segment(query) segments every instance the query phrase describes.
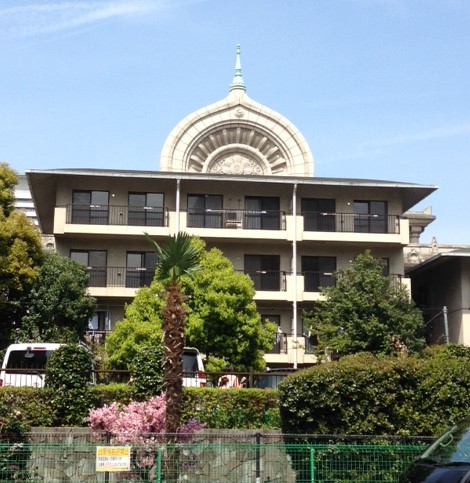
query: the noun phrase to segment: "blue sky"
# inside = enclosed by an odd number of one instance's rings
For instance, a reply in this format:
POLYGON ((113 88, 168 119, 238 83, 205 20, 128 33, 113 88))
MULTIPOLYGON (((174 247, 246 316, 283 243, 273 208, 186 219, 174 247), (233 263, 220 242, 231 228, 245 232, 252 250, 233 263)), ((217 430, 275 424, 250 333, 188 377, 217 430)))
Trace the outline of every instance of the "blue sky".
POLYGON ((158 169, 158 159, 165 139, 176 124, 194 110, 226 97, 234 71, 236 44, 241 43, 243 75, 249 96, 287 117, 305 135, 313 154, 316 176, 379 179, 436 185, 440 188, 414 210, 431 206, 436 218, 420 239, 429 243, 434 235, 440 244, 470 244, 469 202, 470 104, 470 1, 466 0, 6 0, 0 0, 0 160, 17 170, 83 167, 148 170, 158 169))

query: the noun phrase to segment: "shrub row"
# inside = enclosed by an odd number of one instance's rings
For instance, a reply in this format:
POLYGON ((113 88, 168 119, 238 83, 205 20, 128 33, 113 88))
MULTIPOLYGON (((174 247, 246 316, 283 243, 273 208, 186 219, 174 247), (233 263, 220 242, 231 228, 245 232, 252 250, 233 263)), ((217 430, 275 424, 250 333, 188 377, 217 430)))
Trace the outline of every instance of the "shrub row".
POLYGON ((279 387, 280 412, 283 432, 290 433, 363 435, 368 434, 405 436, 410 435, 436 435, 451 423, 469 413, 468 402, 470 398, 470 349, 450 346, 430 349, 420 357, 406 357, 398 358, 376 357, 370 354, 360 354, 295 373, 284 380, 279 387))
MULTIPOLYGON (((277 394, 277 390, 244 389, 184 388, 183 399, 183 422, 193 418, 205 424, 207 428, 250 429, 254 428, 279 429, 280 425, 277 394)), ((73 416, 64 417, 63 404, 68 398, 62 395, 58 396, 50 389, 4 387, 0 389, 0 407, 15 408, 21 415, 20 419, 23 427, 27 428, 35 426, 52 427, 69 425, 82 426, 90 408, 97 408, 110 404, 115 401, 124 405, 136 399, 134 387, 124 384, 86 386, 79 402, 80 408, 73 406, 73 416)), ((4 429, 7 429, 7 420, 11 423, 19 418, 5 411, 3 415, 4 429)))

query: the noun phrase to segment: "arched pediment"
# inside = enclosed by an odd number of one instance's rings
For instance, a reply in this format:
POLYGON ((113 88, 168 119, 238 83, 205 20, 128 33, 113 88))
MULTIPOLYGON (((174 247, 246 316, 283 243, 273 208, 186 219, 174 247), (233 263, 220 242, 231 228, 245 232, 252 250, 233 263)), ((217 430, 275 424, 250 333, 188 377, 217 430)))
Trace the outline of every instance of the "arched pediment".
POLYGON ((160 159, 160 170, 176 172, 193 172, 235 174, 298 176, 313 176, 313 159, 308 144, 298 129, 285 117, 254 101, 248 97, 241 73, 238 48, 236 73, 228 95, 225 99, 194 112, 181 121, 172 131, 165 142, 160 159))

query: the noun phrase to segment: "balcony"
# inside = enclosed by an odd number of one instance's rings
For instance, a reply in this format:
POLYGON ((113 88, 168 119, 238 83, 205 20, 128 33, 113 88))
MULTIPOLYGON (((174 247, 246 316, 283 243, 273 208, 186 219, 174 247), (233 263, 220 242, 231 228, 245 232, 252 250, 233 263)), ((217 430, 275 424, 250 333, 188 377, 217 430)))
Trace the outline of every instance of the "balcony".
POLYGON ((305 271, 300 274, 304 277, 304 292, 319 292, 321 287, 331 287, 335 286, 335 278, 333 273, 331 272, 305 271))
POLYGON ((252 271, 244 271, 245 274, 249 275, 252 280, 254 284, 254 287, 257 292, 263 291, 286 292, 286 272, 282 271, 266 270, 254 270, 252 271))
POLYGON ((285 212, 269 210, 262 211, 223 209, 188 209, 187 214, 187 228, 194 228, 244 229, 265 230, 286 230, 286 219, 285 212))
POLYGON ((304 226, 304 231, 327 232, 354 233, 389 234, 400 234, 400 215, 370 214, 338 213, 320 212, 303 212, 304 226))
POLYGON ((287 354, 288 350, 288 341, 287 337, 288 337, 287 333, 277 333, 276 336, 273 346, 269 351, 266 352, 269 354, 287 354))
POLYGON ((139 288, 150 285, 154 277, 155 269, 148 269, 144 267, 87 267, 86 266, 89 278, 89 287, 114 287, 139 288))
POLYGON ((161 227, 168 226, 168 208, 152 206, 126 206, 104 205, 84 205, 70 204, 66 206, 66 223, 71 224, 104 225, 139 226, 154 226, 161 227))

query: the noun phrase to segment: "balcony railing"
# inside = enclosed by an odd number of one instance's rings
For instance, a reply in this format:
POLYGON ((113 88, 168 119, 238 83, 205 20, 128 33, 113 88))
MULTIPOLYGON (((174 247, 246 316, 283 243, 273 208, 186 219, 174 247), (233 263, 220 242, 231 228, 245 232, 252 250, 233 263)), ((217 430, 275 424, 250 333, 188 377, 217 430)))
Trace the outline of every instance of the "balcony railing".
POLYGON ((100 330, 90 329, 86 331, 85 338, 87 342, 96 345, 103 345, 105 344, 106 336, 110 334, 112 330, 100 330))
POLYGON ((245 270, 244 273, 250 276, 253 281, 255 290, 258 291, 286 291, 286 272, 282 271, 266 270, 259 270, 249 271, 245 270))
POLYGON ((375 214, 334 213, 324 212, 303 212, 304 222, 304 231, 339 232, 364 233, 393 234, 400 234, 400 217, 397 215, 375 214))
POLYGON ((152 206, 127 206, 105 205, 92 205, 70 204, 66 206, 66 221, 70 224, 116 225, 133 226, 168 226, 168 208, 152 206))
POLYGON ((187 226, 191 228, 218 228, 237 229, 278 230, 285 230, 286 223, 285 220, 285 212, 280 211, 268 210, 259 211, 247 210, 219 209, 188 209, 187 214, 187 226))
POLYGON ((287 333, 277 333, 276 336, 273 346, 267 353, 272 354, 287 354, 288 350, 287 337, 287 333))
POLYGON ((143 267, 86 267, 89 275, 89 287, 116 287, 139 288, 150 285, 154 277, 155 269, 150 269, 143 267))
POLYGON ((304 292, 319 292, 321 287, 330 287, 335 286, 335 280, 333 272, 308 271, 304 271, 302 274, 304 278, 304 292))

